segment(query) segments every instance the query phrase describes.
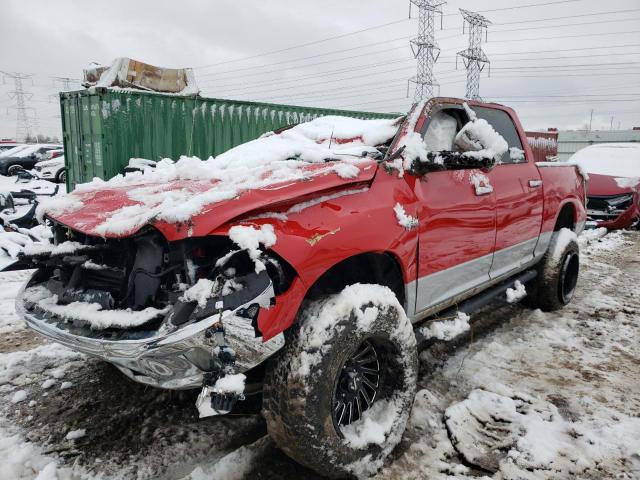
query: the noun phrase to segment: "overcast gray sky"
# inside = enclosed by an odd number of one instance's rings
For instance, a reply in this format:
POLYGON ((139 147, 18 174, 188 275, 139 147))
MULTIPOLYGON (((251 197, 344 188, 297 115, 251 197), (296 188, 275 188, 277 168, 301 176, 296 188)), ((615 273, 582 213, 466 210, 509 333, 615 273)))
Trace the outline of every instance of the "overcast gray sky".
MULTIPOLYGON (((32 73, 34 78, 25 82, 25 89, 33 94, 27 104, 36 110, 39 132, 60 135, 59 107, 55 96, 62 84, 54 84, 53 76, 81 78, 82 69, 92 62, 110 63, 115 57, 124 56, 165 67, 193 66, 204 96, 376 111, 406 111, 412 99, 406 99, 407 79, 416 71, 407 40, 417 32, 417 20, 408 18, 409 0, 351 0, 242 2, 225 0, 135 1, 84 2, 68 0, 2 0, 0 39, 0 71, 32 73)), ((614 128, 640 126, 640 2, 636 0, 571 0, 559 3, 555 0, 452 0, 443 6, 443 29, 435 32, 442 51, 435 70, 444 96, 464 96, 466 75, 460 62, 456 71, 455 54, 467 46, 458 7, 481 12, 492 21, 484 49, 491 61, 491 76, 482 75, 481 96, 514 106, 528 129, 552 127, 582 128, 593 110, 594 128, 614 128)), ((0 137, 15 137, 15 111, 9 94, 14 82, 6 77, 0 87, 0 137)))

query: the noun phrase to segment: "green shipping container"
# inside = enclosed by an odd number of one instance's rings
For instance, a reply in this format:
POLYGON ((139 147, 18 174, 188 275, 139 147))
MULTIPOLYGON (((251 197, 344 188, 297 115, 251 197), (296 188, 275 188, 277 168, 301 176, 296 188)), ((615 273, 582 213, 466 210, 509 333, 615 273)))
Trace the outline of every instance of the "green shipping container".
POLYGON ((199 96, 179 96, 140 91, 120 91, 100 88, 60 93, 65 160, 67 171, 67 186, 70 192, 78 184, 97 178, 108 179, 122 172, 130 158, 144 158, 154 160, 165 158, 178 159, 181 155, 196 156, 203 159, 220 154, 239 144, 255 139, 267 132, 289 125, 328 115, 340 115, 363 119, 392 118, 398 115, 350 111, 204 98, 199 96))

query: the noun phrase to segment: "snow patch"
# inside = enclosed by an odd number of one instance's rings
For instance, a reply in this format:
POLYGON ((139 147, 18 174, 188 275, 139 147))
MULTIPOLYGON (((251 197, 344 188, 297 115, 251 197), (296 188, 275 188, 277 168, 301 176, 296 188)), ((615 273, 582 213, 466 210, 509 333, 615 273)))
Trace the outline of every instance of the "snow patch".
POLYGON ((613 179, 615 180, 615 181, 619 188, 634 188, 640 184, 640 177, 632 178, 628 178, 618 177, 613 179))
POLYGON ((463 155, 471 158, 482 159, 487 158, 492 159, 496 162, 499 162, 503 155, 509 148, 507 143, 503 137, 484 119, 478 119, 465 101, 464 106, 469 114, 470 120, 467 124, 463 126, 456 136, 455 143, 459 146, 464 146, 464 151, 463 155))
POLYGON ((42 389, 48 389, 52 387, 56 382, 54 379, 48 379, 44 381, 41 386, 42 389))
POLYGON ((19 390, 15 392, 14 393, 11 398, 11 403, 16 404, 23 401, 27 398, 28 394, 25 390, 19 390))
POLYGON ((333 167, 333 171, 340 177, 344 179, 350 179, 358 177, 360 171, 359 167, 351 163, 341 162, 333 167))
POLYGON ((487 194, 493 192, 493 188, 488 177, 480 172, 474 171, 469 174, 469 180, 470 184, 474 186, 475 192, 478 194, 487 194))
POLYGON ((570 229, 566 228, 561 228, 557 233, 554 241, 550 248, 550 254, 552 258, 556 262, 560 260, 562 255, 568 244, 573 241, 578 242, 578 238, 575 232, 570 229))
POLYGON ((239 373, 241 374, 226 375, 218 379, 213 387, 213 391, 217 393, 226 394, 236 394, 241 395, 244 391, 245 387, 246 375, 239 373))
POLYGON ((86 434, 86 429, 79 429, 75 430, 69 431, 65 437, 68 440, 75 440, 84 437, 86 434))
MULTIPOLYGON (((620 454, 612 444, 626 430, 633 430, 634 426, 605 428, 597 437, 588 425, 579 421, 571 422, 564 419, 553 404, 510 389, 497 385, 489 388, 474 389, 466 399, 449 407, 445 412, 446 425, 455 447, 467 461, 491 472, 500 471, 508 478, 575 478, 594 468, 607 457, 615 457, 620 454), (527 472, 537 472, 535 476, 522 476, 527 472)), ((630 452, 640 446, 638 438, 634 440, 627 437, 630 452)), ((639 426, 640 422, 635 421, 635 427, 639 426)))
POLYGON ((640 178, 640 145, 633 143, 603 143, 599 144, 591 145, 576 152, 568 159, 568 163, 578 165, 587 172, 592 174, 605 175, 626 178, 640 178))
POLYGON ((509 150, 509 155, 511 160, 515 162, 521 162, 525 160, 525 154, 524 150, 521 149, 516 147, 510 147, 509 150))
POLYGON ((419 222, 417 218, 407 215, 407 214, 404 208, 400 203, 396 203, 394 210, 398 223, 407 230, 412 230, 418 227, 419 222))
POLYGON ((449 341, 464 333, 470 329, 470 323, 469 325, 470 316, 462 312, 457 312, 456 316, 451 320, 434 321, 427 326, 419 328, 419 332, 427 339, 435 338, 441 340, 449 341))
POLYGON ((185 302, 189 302, 193 301, 197 302, 200 308, 204 308, 206 305, 208 300, 218 294, 217 283, 211 280, 202 278, 198 280, 195 285, 186 290, 183 294, 181 300, 185 302))
POLYGON ((262 244, 265 248, 269 248, 275 245, 277 239, 274 230, 273 226, 269 224, 265 224, 259 228, 255 228, 251 226, 234 226, 229 231, 229 238, 242 249, 247 251, 250 257, 254 261, 255 267, 255 272, 259 273, 267 268, 260 259, 261 255, 260 245, 262 244))
POLYGON ((345 439, 345 443, 355 449, 366 449, 370 444, 382 445, 386 440, 393 426, 395 419, 401 414, 402 403, 394 399, 389 400, 383 399, 379 399, 368 409, 364 411, 360 419, 340 429, 345 439))
POLYGON ((44 310, 55 315, 68 320, 79 320, 87 323, 94 329, 104 329, 113 327, 126 328, 132 328, 142 325, 155 318, 168 312, 169 308, 160 310, 152 307, 148 307, 140 311, 115 309, 109 310, 103 310, 101 305, 97 303, 89 303, 76 301, 66 305, 57 305, 58 297, 42 286, 38 285, 25 290, 24 297, 26 301, 34 303, 44 310))
POLYGON ((524 298, 527 294, 526 290, 525 285, 518 280, 516 280, 513 288, 508 288, 506 291, 507 302, 511 304, 515 303, 519 301, 524 298))
POLYGON ((212 465, 196 467, 187 477, 181 480, 210 480, 214 479, 235 480, 244 480, 255 467, 259 459, 265 454, 267 450, 273 443, 268 436, 264 436, 253 443, 239 448, 224 456, 212 465))
POLYGON ((431 152, 446 151, 453 151, 453 142, 456 134, 457 126, 457 120, 444 112, 437 112, 431 117, 427 131, 425 135, 424 142, 426 150, 431 152))

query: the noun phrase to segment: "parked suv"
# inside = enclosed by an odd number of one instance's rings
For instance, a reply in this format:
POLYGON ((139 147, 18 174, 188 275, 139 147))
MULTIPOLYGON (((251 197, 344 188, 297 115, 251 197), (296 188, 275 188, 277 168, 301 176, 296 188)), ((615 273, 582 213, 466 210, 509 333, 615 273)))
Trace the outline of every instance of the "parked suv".
POLYGON ((151 386, 174 389, 201 388, 197 405, 202 416, 228 413, 236 402, 261 393, 268 432, 281 449, 297 461, 329 477, 370 474, 379 469, 402 436, 415 395, 418 359, 415 329, 471 309, 520 282, 527 287, 529 305, 547 310, 560 309, 571 300, 578 278, 579 255, 576 237, 585 223, 585 180, 573 165, 535 164, 517 115, 507 106, 439 97, 416 105, 406 117, 395 120, 356 120, 339 117, 320 118, 244 144, 206 162, 187 157, 109 181, 82 185, 71 194, 42 203, 37 214, 53 226, 53 243, 28 246, 21 262, 37 269, 17 299, 17 309, 32 329, 68 347, 109 361, 131 379, 151 386))

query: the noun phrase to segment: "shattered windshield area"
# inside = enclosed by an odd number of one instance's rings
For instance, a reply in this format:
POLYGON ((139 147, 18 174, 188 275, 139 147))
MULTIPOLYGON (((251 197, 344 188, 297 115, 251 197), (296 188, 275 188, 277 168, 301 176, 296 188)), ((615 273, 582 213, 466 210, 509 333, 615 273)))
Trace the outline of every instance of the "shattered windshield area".
POLYGON ((410 131, 402 142, 405 146, 403 167, 410 170, 415 174, 420 175, 430 171, 467 168, 489 168, 502 161, 504 155, 509 149, 509 145, 503 136, 485 119, 480 117, 466 103, 461 106, 457 105, 442 106, 431 114, 421 132, 410 131))

